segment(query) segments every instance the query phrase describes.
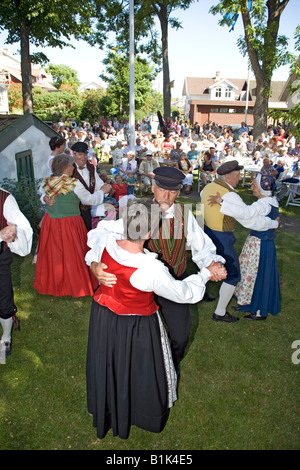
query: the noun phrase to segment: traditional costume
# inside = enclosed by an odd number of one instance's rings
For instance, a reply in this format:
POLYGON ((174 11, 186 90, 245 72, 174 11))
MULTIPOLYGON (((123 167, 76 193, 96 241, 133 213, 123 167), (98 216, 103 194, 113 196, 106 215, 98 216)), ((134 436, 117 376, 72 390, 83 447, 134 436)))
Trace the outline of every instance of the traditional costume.
POLYGON ((92 296, 97 285, 85 263, 84 258, 87 251, 87 230, 80 214, 79 202, 89 205, 102 203, 104 195, 101 190, 91 195, 77 179, 67 176, 50 176, 44 180, 43 187, 46 194, 50 197, 56 197, 55 204, 47 207, 47 213, 43 218, 38 247, 34 287, 40 294, 57 296, 70 295, 74 297, 92 296))
MULTIPOLYGON (((189 210, 185 211, 183 206, 179 204, 173 204, 167 211, 162 214, 162 221, 158 232, 153 233, 150 240, 145 245, 151 251, 157 253, 159 258, 168 268, 175 279, 183 279, 188 276, 186 270, 187 264, 187 249, 191 250, 192 261, 201 269, 208 266, 214 261, 225 262, 221 256, 217 255, 215 246, 199 225, 196 219, 189 210)), ((188 342, 191 323, 189 304, 180 303, 156 294, 156 302, 168 327, 168 331, 171 339, 171 346, 174 364, 177 371, 184 354, 185 349, 188 342)), ((101 254, 101 246, 112 231, 120 238, 123 238, 123 221, 120 219, 115 221, 101 221, 95 230, 90 231, 88 235, 88 245, 91 249, 86 256, 86 261, 89 266, 94 261, 99 263, 101 254)), ((175 168, 161 167, 154 170, 156 185, 169 190, 180 190, 184 177, 183 173, 175 168)), ((153 205, 159 210, 158 204, 153 205)))
POLYGON ((240 219, 253 219, 253 227, 246 240, 239 258, 241 274, 241 280, 237 285, 234 293, 241 311, 251 313, 244 318, 256 319, 265 319, 268 313, 276 316, 280 311, 280 290, 275 242, 275 229, 270 229, 265 231, 255 230, 255 223, 258 216, 265 216, 275 221, 279 214, 279 207, 277 199, 272 194, 272 189, 276 183, 273 177, 258 175, 256 180, 261 192, 265 196, 249 206, 245 205, 235 205, 224 196, 220 211, 224 214, 237 217, 240 219))
POLYGON ((116 274, 118 281, 112 288, 100 285, 94 296, 91 311, 87 357, 87 394, 88 410, 93 416, 93 423, 97 430, 97 436, 102 439, 111 427, 114 436, 126 439, 129 435, 132 424, 151 432, 161 432, 166 424, 169 409, 176 399, 176 376, 167 336, 158 312, 153 292, 177 302, 193 303, 200 301, 205 291, 205 285, 211 273, 204 268, 200 273, 192 275, 183 281, 176 281, 170 274, 168 270, 157 258, 156 254, 148 252, 133 254, 119 246, 114 235, 110 234, 102 246, 101 262, 107 264, 107 271, 116 274))
POLYGON ((7 243, 3 241, 0 234, 0 322, 3 329, 0 345, 0 356, 3 352, 4 360, 11 352, 11 332, 17 309, 14 303, 14 296, 11 272, 11 266, 13 259, 12 252, 20 256, 25 256, 29 254, 31 250, 33 231, 28 221, 19 208, 15 199, 11 194, 0 188, 0 231, 6 227, 8 223, 16 225, 17 236, 15 240, 7 243))
MULTIPOLYGON (((226 260, 227 277, 220 288, 218 304, 212 320, 234 322, 240 319, 229 314, 226 309, 234 293, 236 286, 241 279, 239 259, 235 249, 235 240, 234 231, 237 221, 246 228, 255 229, 264 232, 278 227, 277 221, 265 216, 259 215, 255 218, 241 218, 238 216, 227 215, 221 210, 221 206, 217 204, 210 206, 209 202, 210 196, 219 193, 222 200, 227 199, 238 206, 244 206, 244 202, 231 186, 223 180, 218 179, 207 185, 203 190, 201 194, 201 201, 204 205, 204 229, 215 245, 218 253, 226 260)), ((217 170, 217 174, 221 176, 242 169, 236 160, 232 160, 221 165, 217 170)))
MULTIPOLYGON (((96 191, 98 191, 104 183, 100 178, 98 174, 94 165, 87 160, 84 168, 80 169, 76 163, 73 164, 74 168, 73 174, 72 176, 80 181, 87 191, 88 191, 92 194, 96 191)), ((85 224, 88 231, 92 229, 92 212, 91 214, 92 205, 88 204, 84 204, 80 201, 80 212, 85 224)), ((72 147, 72 152, 84 153, 88 154, 88 145, 84 142, 76 142, 72 147)), ((100 216, 105 216, 105 208, 103 204, 97 208, 97 214, 100 216)))

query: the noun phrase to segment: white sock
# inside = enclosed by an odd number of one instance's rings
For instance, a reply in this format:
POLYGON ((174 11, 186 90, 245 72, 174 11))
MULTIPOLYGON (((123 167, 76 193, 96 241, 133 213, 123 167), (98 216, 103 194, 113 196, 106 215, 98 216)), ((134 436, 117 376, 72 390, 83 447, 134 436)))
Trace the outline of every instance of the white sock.
POLYGON ((11 342, 11 333, 12 329, 13 321, 12 317, 11 317, 7 319, 0 318, 0 322, 2 326, 3 330, 3 334, 1 340, 1 341, 6 342, 11 342))
POLYGON ((257 310, 256 315, 258 317, 262 316, 260 314, 260 310, 257 310))
POLYGON ((235 289, 236 286, 231 285, 225 282, 223 282, 219 292, 219 299, 216 310, 215 309, 215 314, 222 316, 224 316, 226 312, 227 307, 234 293, 235 289))

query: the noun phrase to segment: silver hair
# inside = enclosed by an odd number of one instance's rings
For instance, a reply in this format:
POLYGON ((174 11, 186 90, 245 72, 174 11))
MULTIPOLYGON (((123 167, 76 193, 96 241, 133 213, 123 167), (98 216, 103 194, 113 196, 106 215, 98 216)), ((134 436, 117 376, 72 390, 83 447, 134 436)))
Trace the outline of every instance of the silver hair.
POLYGON ((52 175, 56 176, 60 176, 63 174, 65 169, 70 166, 74 164, 74 158, 67 154, 63 153, 58 155, 53 158, 51 167, 52 171, 52 175))
POLYGON ((217 174, 216 178, 222 181, 225 181, 225 176, 227 175, 221 175, 217 174))
POLYGON ((136 242, 146 239, 147 235, 151 230, 151 209, 152 203, 150 199, 144 198, 129 200, 126 210, 123 215, 123 219, 124 229, 126 239, 136 242))

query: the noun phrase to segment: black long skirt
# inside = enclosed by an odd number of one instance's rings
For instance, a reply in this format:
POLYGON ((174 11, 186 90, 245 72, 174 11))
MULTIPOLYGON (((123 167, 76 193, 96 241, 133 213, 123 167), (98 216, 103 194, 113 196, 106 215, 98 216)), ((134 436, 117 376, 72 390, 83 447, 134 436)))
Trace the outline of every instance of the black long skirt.
POLYGON ((87 388, 87 400, 88 410, 93 416, 93 424, 97 429, 98 438, 104 438, 110 428, 114 436, 118 436, 124 439, 128 438, 131 426, 135 425, 145 430, 158 433, 162 431, 168 418, 170 403, 176 400, 176 379, 173 365, 170 358, 166 360, 166 346, 163 337, 160 320, 157 313, 149 316, 127 315, 119 315, 93 301, 91 311, 89 330, 86 368, 87 388))

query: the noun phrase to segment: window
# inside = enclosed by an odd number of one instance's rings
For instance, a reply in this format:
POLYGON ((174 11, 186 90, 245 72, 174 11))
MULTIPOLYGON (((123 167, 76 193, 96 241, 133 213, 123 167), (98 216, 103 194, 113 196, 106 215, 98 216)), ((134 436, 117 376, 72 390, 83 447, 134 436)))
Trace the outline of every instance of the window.
POLYGON ((217 98, 221 97, 222 93, 222 89, 219 87, 220 88, 216 88, 215 97, 217 98))
POLYGON ((219 108, 211 108, 210 111, 212 113, 218 113, 219 112, 219 108))
POLYGON ((228 108, 220 108, 219 112, 222 113, 228 113, 228 108))
POLYGON ((231 96, 231 88, 227 87, 226 86, 225 92, 225 96, 226 98, 230 98, 231 96))
POLYGON ((23 177, 29 179, 34 180, 34 174, 33 165, 32 152, 31 150, 27 150, 22 152, 19 152, 15 155, 17 171, 18 182, 23 177))

